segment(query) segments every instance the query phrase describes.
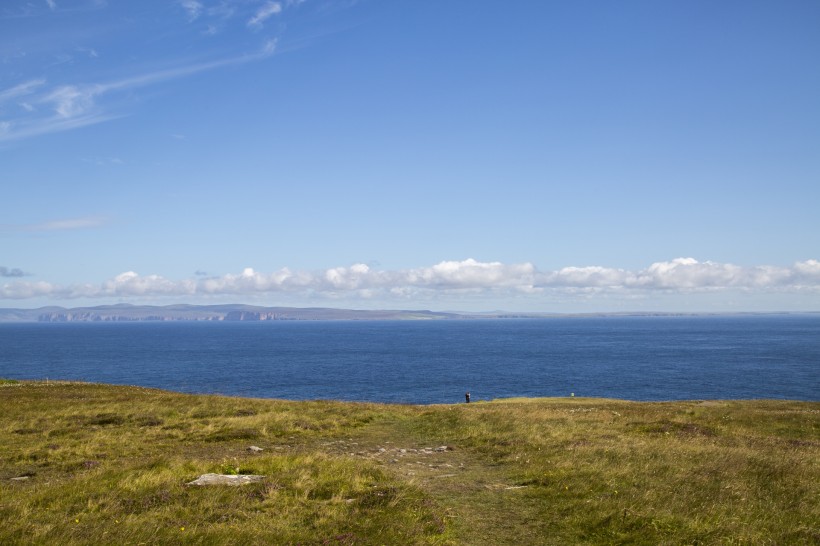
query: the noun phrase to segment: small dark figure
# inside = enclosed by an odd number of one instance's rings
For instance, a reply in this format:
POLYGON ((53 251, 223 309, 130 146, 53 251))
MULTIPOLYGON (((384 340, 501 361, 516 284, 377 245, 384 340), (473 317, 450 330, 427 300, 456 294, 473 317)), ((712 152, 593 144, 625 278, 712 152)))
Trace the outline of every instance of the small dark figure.
POLYGON ((470 392, 466 392, 465 395, 466 403, 470 403, 470 392))

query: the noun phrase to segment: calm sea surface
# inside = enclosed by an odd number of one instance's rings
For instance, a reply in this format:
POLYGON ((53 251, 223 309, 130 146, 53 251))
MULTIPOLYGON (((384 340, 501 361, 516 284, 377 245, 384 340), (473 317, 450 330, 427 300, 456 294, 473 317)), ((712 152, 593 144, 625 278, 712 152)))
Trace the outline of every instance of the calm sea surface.
POLYGON ((820 315, 724 317, 622 317, 521 320, 309 322, 0 324, 0 377, 19 379, 59 379, 147 386, 185 392, 293 399, 332 399, 418 403, 462 402, 468 390, 474 400, 519 396, 587 396, 647 400, 775 398, 819 401, 820 397, 820 315))

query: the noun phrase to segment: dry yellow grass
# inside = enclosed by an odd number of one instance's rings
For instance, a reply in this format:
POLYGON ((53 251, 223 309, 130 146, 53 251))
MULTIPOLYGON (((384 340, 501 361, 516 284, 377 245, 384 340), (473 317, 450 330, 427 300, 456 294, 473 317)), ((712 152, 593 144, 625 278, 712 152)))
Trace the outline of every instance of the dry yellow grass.
POLYGON ((783 401, 637 403, 597 399, 529 399, 455 405, 411 406, 325 402, 298 402, 184 395, 142 388, 60 383, 0 382, 0 544, 174 543, 219 544, 803 544, 820 544, 820 404, 783 401), (262 474, 264 482, 240 487, 193 487, 184 485, 205 472, 262 474), (250 444, 264 448, 261 453, 249 452, 250 444))

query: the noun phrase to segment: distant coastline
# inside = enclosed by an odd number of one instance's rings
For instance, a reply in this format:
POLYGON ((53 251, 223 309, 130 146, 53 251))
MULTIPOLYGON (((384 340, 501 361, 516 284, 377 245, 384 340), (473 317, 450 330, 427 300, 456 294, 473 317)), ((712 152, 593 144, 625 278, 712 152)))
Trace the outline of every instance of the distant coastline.
POLYGON ((207 305, 192 305, 182 304, 161 306, 145 305, 118 304, 100 306, 68 308, 53 306, 32 309, 0 308, 0 323, 25 322, 59 323, 68 322, 149 322, 178 321, 243 322, 311 320, 470 320, 493 319, 523 319, 569 317, 600 317, 655 316, 662 317, 685 316, 719 316, 813 314, 817 313, 760 312, 708 313, 650 312, 577 313, 497 312, 476 313, 458 312, 441 312, 426 310, 364 310, 329 308, 268 307, 239 304, 207 305))

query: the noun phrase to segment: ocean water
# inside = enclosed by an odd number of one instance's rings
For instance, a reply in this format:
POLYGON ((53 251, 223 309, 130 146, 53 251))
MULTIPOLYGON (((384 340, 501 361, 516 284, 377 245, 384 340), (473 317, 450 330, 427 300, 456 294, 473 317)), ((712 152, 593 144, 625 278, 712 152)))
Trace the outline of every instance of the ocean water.
POLYGON ((820 401, 820 315, 767 315, 763 316, 628 317, 431 321, 250 322, 228 323, 161 322, 128 323, 0 324, 0 377, 16 379, 61 379, 154 387, 183 392, 291 399, 330 399, 410 403, 461 403, 469 390, 474 401, 506 397, 583 396, 646 400, 777 398, 820 401))

